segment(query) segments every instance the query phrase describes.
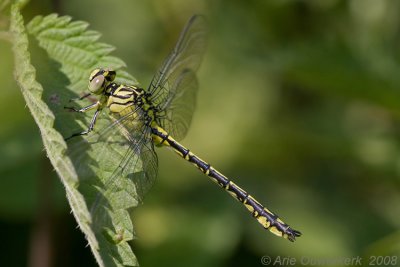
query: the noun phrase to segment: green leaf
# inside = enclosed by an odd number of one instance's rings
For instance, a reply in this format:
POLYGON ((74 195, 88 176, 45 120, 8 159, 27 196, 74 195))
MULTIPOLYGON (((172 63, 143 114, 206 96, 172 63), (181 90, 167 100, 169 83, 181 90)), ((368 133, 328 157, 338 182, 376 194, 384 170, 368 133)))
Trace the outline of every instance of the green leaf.
MULTIPOLYGON (((65 187, 69 203, 80 228, 84 233, 95 257, 100 266, 139 266, 128 242, 134 238, 133 228, 128 209, 136 206, 138 202, 135 185, 128 179, 121 179, 111 193, 104 189, 108 185, 107 179, 119 163, 116 159, 120 158, 119 146, 104 152, 104 147, 100 144, 89 145, 81 139, 67 144, 63 137, 86 128, 90 117, 69 112, 64 109, 70 99, 86 90, 88 75, 93 68, 101 66, 110 67, 118 71, 118 82, 137 83, 135 79, 121 69, 125 66, 123 61, 108 54, 114 49, 109 45, 97 42, 100 36, 97 32, 87 30, 88 24, 80 21, 71 21, 71 17, 59 17, 54 14, 45 17, 39 16, 34 18, 26 28, 34 38, 29 42, 18 5, 12 5, 10 30, 14 39, 15 75, 29 109, 39 127, 47 154, 65 187), (99 190, 103 195, 108 207, 98 207, 102 216, 93 217, 90 208, 98 199, 99 190), (93 159, 103 154, 103 161, 98 162, 93 159), (73 153, 68 152, 73 148, 73 153)), ((108 118, 100 118, 96 126, 106 125, 110 122, 108 118)))

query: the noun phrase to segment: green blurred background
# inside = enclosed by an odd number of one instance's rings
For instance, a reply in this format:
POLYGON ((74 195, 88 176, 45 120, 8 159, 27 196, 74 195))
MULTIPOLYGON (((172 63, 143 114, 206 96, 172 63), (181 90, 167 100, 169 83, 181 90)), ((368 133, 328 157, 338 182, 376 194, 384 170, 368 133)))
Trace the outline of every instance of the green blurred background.
MULTIPOLYGON (((103 34, 102 41, 113 45, 117 48, 114 54, 126 61, 130 73, 145 87, 163 59, 174 44, 186 20, 194 13, 204 13, 208 18, 211 30, 208 50, 199 74, 200 88, 197 108, 189 135, 181 142, 235 181, 304 235, 294 243, 274 236, 262 229, 245 210, 194 168, 166 149, 159 149, 159 180, 141 207, 135 211, 134 220, 138 237, 132 246, 142 266, 261 266, 261 257, 265 255, 273 258, 289 256, 297 259, 296 266, 305 266, 299 261, 303 256, 312 259, 332 259, 361 256, 367 266, 371 255, 391 256, 400 254, 400 2, 385 0, 264 1, 260 0, 182 0, 142 1, 136 0, 58 1, 32 1, 23 9, 26 22, 36 15, 45 15, 55 12, 89 22, 90 28, 103 34)), ((69 208, 62 185, 45 155, 38 129, 35 125, 14 80, 11 46, 0 39, 1 115, 0 141, 0 234, 2 241, 0 256, 0 266, 97 266, 69 208)), ((0 16, 0 27, 7 27, 7 19, 0 16)))

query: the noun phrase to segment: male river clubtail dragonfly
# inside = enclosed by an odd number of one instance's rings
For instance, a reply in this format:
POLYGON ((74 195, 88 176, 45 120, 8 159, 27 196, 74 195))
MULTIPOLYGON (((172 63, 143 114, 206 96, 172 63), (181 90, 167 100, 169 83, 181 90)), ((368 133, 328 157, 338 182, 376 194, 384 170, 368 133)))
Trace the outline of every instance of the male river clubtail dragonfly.
POLYGON ((278 236, 293 241, 302 234, 293 229, 233 182, 178 142, 186 135, 193 113, 198 85, 195 73, 199 66, 205 50, 207 30, 204 17, 196 15, 190 19, 182 32, 176 45, 152 80, 147 90, 136 86, 114 83, 116 72, 106 68, 94 69, 90 75, 88 89, 91 93, 84 95, 80 100, 92 94, 100 96, 98 100, 90 105, 79 109, 71 107, 65 107, 76 112, 86 112, 90 110, 96 110, 87 130, 74 134, 65 140, 78 136, 93 134, 97 131, 92 132, 99 114, 103 108, 108 108, 113 122, 98 134, 98 140, 102 139, 107 144, 108 136, 121 135, 129 147, 121 158, 121 162, 109 179, 112 180, 131 173, 141 164, 143 179, 144 183, 153 184, 157 174, 157 157, 154 150, 154 146, 164 146, 172 148, 179 156, 193 164, 213 181, 241 203, 263 227, 278 236))

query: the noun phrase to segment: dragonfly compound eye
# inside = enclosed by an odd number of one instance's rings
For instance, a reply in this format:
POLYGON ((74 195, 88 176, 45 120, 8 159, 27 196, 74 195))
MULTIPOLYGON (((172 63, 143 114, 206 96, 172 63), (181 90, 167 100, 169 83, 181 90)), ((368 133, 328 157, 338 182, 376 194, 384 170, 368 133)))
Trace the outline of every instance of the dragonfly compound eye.
POLYGON ((95 77, 90 81, 88 88, 89 91, 94 94, 101 94, 104 88, 105 78, 103 75, 99 75, 95 77))

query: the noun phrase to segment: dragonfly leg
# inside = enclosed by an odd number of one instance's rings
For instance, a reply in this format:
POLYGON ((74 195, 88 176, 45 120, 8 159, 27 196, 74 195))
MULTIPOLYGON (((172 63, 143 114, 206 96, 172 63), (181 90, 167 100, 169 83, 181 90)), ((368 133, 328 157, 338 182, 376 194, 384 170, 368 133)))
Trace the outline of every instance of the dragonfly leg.
POLYGON ((93 117, 92 118, 91 122, 88 129, 84 131, 77 133, 73 134, 70 136, 64 139, 66 141, 74 137, 79 136, 86 135, 93 130, 95 123, 97 119, 98 113, 99 115, 100 110, 96 110, 96 111, 93 117))
POLYGON ((97 102, 85 107, 78 109, 74 107, 65 106, 64 109, 68 109, 68 110, 81 113, 85 112, 89 110, 91 110, 98 107, 100 104, 101 103, 97 101, 97 102))
POLYGON ((69 102, 77 101, 82 100, 90 96, 92 94, 90 93, 86 93, 86 94, 80 97, 70 99, 69 102))
POLYGON ((99 109, 100 102, 96 102, 96 103, 90 105, 86 107, 80 108, 82 109, 77 109, 73 107, 63 107, 72 111, 82 113, 95 108, 98 108, 92 117, 90 124, 87 130, 77 133, 73 134, 70 136, 64 139, 66 141, 74 137, 79 136, 86 135, 93 130, 99 113, 101 109, 100 107, 99 109))

